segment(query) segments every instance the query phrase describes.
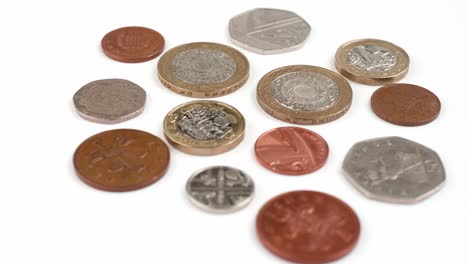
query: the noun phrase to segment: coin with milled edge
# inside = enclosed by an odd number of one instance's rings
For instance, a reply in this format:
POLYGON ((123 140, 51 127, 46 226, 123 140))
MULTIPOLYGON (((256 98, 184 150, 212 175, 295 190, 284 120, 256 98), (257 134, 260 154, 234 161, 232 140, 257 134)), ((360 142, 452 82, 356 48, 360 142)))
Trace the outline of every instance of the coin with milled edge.
POLYGON ((236 211, 244 207, 252 200, 254 192, 254 184, 251 178, 246 174, 240 170, 231 167, 223 166, 214 166, 202 170, 192 175, 187 182, 186 189, 191 201, 200 208, 211 212, 220 213, 227 213, 236 211))
POLYGON ((122 122, 138 116, 144 109, 146 98, 146 91, 133 82, 121 79, 105 79, 91 82, 79 89, 73 96, 73 101, 78 114, 85 119, 95 122, 107 124, 112 124, 122 122))
POLYGON ((276 118, 288 122, 298 124, 319 124, 333 121, 344 115, 348 110, 351 105, 352 97, 352 90, 348 82, 338 74, 327 69, 319 67, 306 65, 292 65, 276 69, 266 74, 259 82, 257 88, 257 101, 264 111, 276 118))
POLYGON ((166 52, 160 59, 158 63, 158 76, 162 84, 174 92, 190 97, 205 98, 217 97, 229 94, 237 90, 247 81, 249 74, 249 63, 246 57, 241 53, 235 49, 228 46, 216 43, 198 42, 200 43, 190 43, 178 46, 166 52))
POLYGON ((383 85, 396 82, 405 77, 408 72, 410 60, 408 55, 403 49, 396 45, 386 41, 375 39, 361 39, 348 42, 339 47, 335 56, 335 66, 338 72, 352 81, 368 85, 383 85))
POLYGON ((229 30, 232 42, 237 45, 250 51, 262 54, 274 54, 292 51, 300 48, 303 44, 310 33, 311 29, 309 25, 303 18, 292 12, 284 10, 264 8, 257 8, 242 13, 232 18, 229 23, 229 30))
POLYGON ((244 137, 245 121, 241 113, 235 108, 227 104, 221 102, 208 100, 196 100, 178 106, 170 111, 164 119, 164 133, 169 142, 176 148, 186 153, 200 155, 213 155, 222 153, 230 150, 238 145, 244 137))
POLYGON ((437 153, 430 149, 422 145, 406 139, 398 137, 386 137, 366 140, 356 143, 347 154, 343 164, 343 169, 346 177, 353 186, 359 191, 369 198, 386 202, 409 204, 418 202, 428 197, 433 194, 442 187, 446 177, 443 165, 437 153))
POLYGON ((95 188, 107 191, 129 191, 139 189, 147 186, 155 182, 165 175, 169 162, 170 156, 168 148, 162 140, 152 134, 142 131, 130 129, 117 129, 103 132, 92 136, 79 145, 75 152, 73 159, 75 169, 80 179, 89 185, 95 188))

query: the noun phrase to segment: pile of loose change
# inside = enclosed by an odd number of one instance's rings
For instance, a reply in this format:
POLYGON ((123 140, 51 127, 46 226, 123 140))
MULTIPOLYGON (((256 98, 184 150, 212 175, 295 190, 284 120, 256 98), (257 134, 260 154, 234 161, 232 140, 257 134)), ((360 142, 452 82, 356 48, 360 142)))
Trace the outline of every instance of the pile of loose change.
MULTIPOLYGON (((305 125, 320 124, 333 121, 346 114, 352 103, 352 89, 347 79, 361 84, 382 86, 371 97, 371 108, 378 117, 390 123, 402 126, 417 126, 426 124, 436 119, 442 104, 431 91, 413 84, 396 83, 407 75, 410 58, 403 49, 390 42, 374 39, 361 39, 347 42, 338 48, 335 57, 336 72, 322 67, 307 65, 289 65, 272 70, 260 79, 257 88, 257 101, 261 108, 273 117, 289 123, 305 125)), ((165 138, 176 150, 195 155, 213 155, 232 150, 244 139, 245 118, 235 107, 221 102, 206 99, 230 94, 243 86, 249 76, 249 61, 241 52, 232 47, 217 43, 199 42, 183 44, 173 48, 163 54, 157 65, 158 77, 164 86, 180 95, 201 98, 175 107, 166 115, 163 124, 165 138)), ((257 216, 256 227, 259 239, 269 251, 287 260, 303 263, 321 263, 335 260, 349 253, 357 243, 360 231, 360 222, 354 210, 341 200, 329 194, 308 190, 299 190, 281 194, 273 198, 262 207, 257 216)), ((439 189, 445 181, 444 167, 436 152, 425 146, 401 137, 379 137, 358 142, 350 150, 343 162, 343 171, 350 184, 368 198, 393 203, 416 203, 428 197, 439 189)), ((170 159, 169 147, 159 137, 147 132, 131 129, 116 129, 102 132, 86 139, 76 150, 73 161, 78 176, 90 186, 107 191, 132 191, 152 184, 165 175, 170 159)), ((233 17, 228 24, 232 43, 252 52, 263 54, 274 54, 292 51, 301 47, 311 30, 309 24, 295 13, 277 9, 253 9, 233 17)), ((286 126, 272 129, 263 133, 253 146, 258 162, 271 172, 287 175, 306 175, 318 170, 326 163, 329 151, 327 142, 319 134, 302 127, 286 126)), ((76 109, 80 116, 90 121, 109 124, 122 122, 135 117, 143 111, 146 98, 145 90, 131 81, 120 79, 104 79, 90 82, 77 91, 73 98, 76 109)), ((215 166, 196 171, 187 181, 186 192, 195 205, 212 212, 221 213, 239 210, 251 201, 254 193, 254 180, 238 168, 215 166)), ((165 40, 161 34, 149 28, 137 27, 125 27, 109 32, 101 41, 103 52, 113 60, 129 63, 148 61, 163 53, 165 40)))

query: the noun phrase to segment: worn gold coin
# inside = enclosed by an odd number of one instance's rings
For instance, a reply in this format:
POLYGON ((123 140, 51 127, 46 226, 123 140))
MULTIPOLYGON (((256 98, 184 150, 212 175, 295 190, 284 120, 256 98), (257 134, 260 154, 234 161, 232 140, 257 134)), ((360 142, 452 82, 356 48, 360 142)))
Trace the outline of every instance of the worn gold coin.
POLYGON ((230 150, 237 146, 242 140, 244 136, 245 122, 244 118, 240 112, 235 108, 227 104, 221 102, 208 100, 198 100, 180 105, 170 111, 164 119, 164 133, 168 141, 176 148, 186 153, 198 155, 213 155, 222 153, 230 150))
POLYGON ((190 43, 178 46, 166 52, 160 59, 158 65, 158 76, 162 84, 171 90, 180 94, 191 97, 204 98, 209 98, 222 96, 233 92, 240 88, 247 80, 249 75, 249 63, 246 57, 242 53, 235 49, 225 45, 214 43, 201 42, 197 43, 190 43))
POLYGON ((396 82, 405 77, 408 72, 410 60, 408 54, 400 47, 392 43, 383 40, 373 39, 362 39, 350 41, 340 46, 335 55, 335 66, 338 72, 347 78, 355 82, 370 85, 383 85, 396 82))
POLYGON ((345 114, 348 110, 351 104, 352 98, 352 90, 347 80, 338 74, 330 70, 320 67, 305 65, 292 65, 276 69, 266 74, 259 82, 257 88, 257 100, 260 106, 269 114, 276 118, 290 123, 301 124, 319 124, 329 122, 337 119, 345 114))

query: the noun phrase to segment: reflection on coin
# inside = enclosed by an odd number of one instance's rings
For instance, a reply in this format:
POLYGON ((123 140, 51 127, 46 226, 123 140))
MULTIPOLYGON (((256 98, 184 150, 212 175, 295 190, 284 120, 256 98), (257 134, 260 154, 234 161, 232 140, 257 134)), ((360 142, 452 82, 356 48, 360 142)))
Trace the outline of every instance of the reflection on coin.
POLYGON ((243 116, 238 110, 231 106, 221 102, 206 100, 196 100, 178 106, 170 111, 164 119, 164 133, 169 142, 176 148, 186 153, 200 155, 210 155, 219 154, 230 150, 239 144, 242 140, 244 136, 245 121, 243 116))
POLYGON ((151 29, 142 27, 136 27, 125 27, 114 30, 105 35, 101 41, 101 45, 104 53, 110 58, 117 61, 131 63, 144 62, 152 59, 158 56, 164 50, 164 37, 159 33, 151 29))
POLYGON ((340 46, 335 56, 335 66, 338 72, 350 80, 360 83, 370 85, 383 85, 399 81, 407 74, 410 60, 408 54, 401 48, 392 43, 386 41, 374 39, 361 39, 348 42, 340 46))
POLYGON ((140 114, 144 109, 146 98, 146 92, 139 86, 129 81, 121 79, 107 79, 103 80, 98 80, 87 84, 81 88, 74 94, 73 99, 75 107, 79 115, 85 119, 95 122, 109 124, 119 123, 130 119, 140 114))
POLYGON ((282 53, 298 49, 303 45, 311 30, 310 26, 306 21, 296 14, 292 12, 284 10, 261 8, 257 8, 240 14, 232 18, 229 23, 229 30, 232 42, 237 45, 251 51, 262 54, 271 54, 282 53))
POLYGON ((95 135, 87 139, 79 146, 75 152, 73 160, 76 171, 81 180, 95 188, 107 191, 129 191, 139 189, 149 185, 160 179, 166 172, 169 162, 170 156, 169 151, 165 143, 157 137, 149 133, 143 131, 128 129, 117 129, 103 132, 95 135))
POLYGON ((275 197, 270 200, 262 207, 257 216, 256 225, 257 233, 260 240, 267 249, 278 256, 295 263, 324 263, 339 259, 350 253, 357 243, 360 232, 360 222, 354 210, 348 205, 336 197, 321 192, 309 191, 292 191, 275 197))
POLYGON ((293 65, 276 69, 266 74, 259 82, 257 88, 257 100, 259 104, 266 112, 274 117, 287 122, 299 124, 319 124, 332 121, 344 115, 348 110, 351 104, 352 96, 352 91, 348 82, 338 74, 330 70, 319 67, 304 65, 293 65))
POLYGON ((261 135, 257 140, 255 144, 255 152, 257 160, 266 168, 275 172, 288 175, 301 175, 313 172, 321 168, 325 163, 328 157, 329 150, 328 145, 324 139, 318 134, 306 129, 298 127, 279 127, 268 131, 261 135))
POLYGON ((419 86, 408 84, 397 83, 384 86, 375 91, 371 98, 371 107, 375 114, 384 120, 391 123, 404 126, 414 126, 423 125, 432 122, 439 114, 441 108, 441 104, 437 96, 430 91, 419 86))
POLYGON ((445 175, 444 168, 440 159, 436 152, 422 145, 406 139, 398 137, 388 137, 367 140, 355 144, 348 153, 344 161, 343 166, 346 178, 361 192, 366 196, 372 199, 394 203, 413 203, 418 202, 424 199, 440 189, 445 181, 445 175))
POLYGON ((186 186, 186 190, 192 202, 197 206, 207 211, 219 213, 226 213, 236 211, 244 207, 252 200, 254 191, 254 184, 251 178, 243 172, 237 169, 225 166, 214 166, 202 170, 194 174, 188 181, 186 186))
POLYGON ((243 85, 247 81, 249 74, 249 64, 247 58, 240 52, 228 46, 214 43, 199 42, 201 43, 191 43, 178 46, 166 52, 160 59, 158 65, 158 76, 162 84, 173 91, 189 97, 208 98, 226 95, 235 91, 243 85))

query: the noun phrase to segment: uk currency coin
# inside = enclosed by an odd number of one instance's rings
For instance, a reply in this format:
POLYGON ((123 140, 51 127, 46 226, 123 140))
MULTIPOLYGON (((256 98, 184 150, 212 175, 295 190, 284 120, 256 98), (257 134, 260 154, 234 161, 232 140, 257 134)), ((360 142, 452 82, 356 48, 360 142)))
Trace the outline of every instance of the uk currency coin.
POLYGON ((122 122, 138 116, 144 109, 146 98, 146 91, 136 84, 127 80, 119 79, 105 79, 91 82, 81 88, 74 94, 73 99, 74 104, 77 111, 80 116, 90 121, 107 124, 112 124, 122 122))
POLYGON ((292 12, 284 10, 264 8, 257 8, 242 13, 232 18, 229 23, 229 30, 232 42, 237 45, 250 51, 262 54, 274 54, 292 51, 298 49, 303 45, 311 30, 310 26, 303 18, 292 12))
POLYGON ((353 250, 358 241, 360 233, 360 223, 357 215, 351 207, 336 197, 324 193, 313 191, 292 191, 277 196, 268 201, 261 209, 257 216, 256 223, 257 235, 264 246, 273 253, 280 257, 295 263, 310 263, 314 264, 330 262, 343 257, 353 250))
POLYGON ((148 186, 163 177, 168 167, 170 156, 168 148, 164 142, 159 138, 149 133, 142 131, 130 129, 117 129, 103 132, 92 136, 79 145, 74 154, 73 161, 76 172, 82 181, 95 188, 107 191, 129 191, 139 189, 148 186))
POLYGON ((221 102, 206 100, 196 100, 178 106, 171 110, 165 118, 163 123, 165 136, 174 147, 186 153, 200 155, 213 155, 222 153, 230 150, 238 145, 244 137, 245 121, 241 113, 235 108, 227 104, 221 102))
POLYGON ((114 30, 106 34, 102 39, 101 44, 103 52, 110 58, 117 61, 129 63, 134 63, 148 61, 158 56, 163 51, 165 42, 163 36, 158 32, 149 28, 132 26, 130 27, 125 27, 114 30))
POLYGON ((254 192, 254 184, 251 178, 246 174, 240 170, 225 166, 214 166, 202 170, 192 175, 187 182, 186 189, 191 201, 200 208, 208 211, 218 213, 227 213, 236 211, 244 207, 252 200, 254 192))
POLYGON ((397 125, 408 126, 414 126, 423 125, 431 122, 437 118, 441 109, 441 103, 437 96, 430 91, 420 86, 409 84, 398 83, 385 85, 374 92, 371 98, 371 107, 375 114, 386 121, 397 125))
POLYGON ((205 98, 217 97, 229 94, 237 90, 247 81, 249 74, 249 63, 246 57, 241 53, 235 49, 228 46, 216 43, 201 42, 197 43, 191 43, 178 46, 166 52, 160 59, 158 65, 158 76, 162 84, 174 92, 190 97, 205 98))
POLYGON ((348 82, 338 74, 327 69, 319 67, 306 65, 292 65, 276 69, 266 74, 259 82, 257 88, 257 101, 263 110, 274 117, 287 122, 298 124, 319 124, 333 121, 344 115, 348 110, 351 105, 352 97, 352 91, 348 82))
POLYGON ((397 203, 416 203, 430 196, 442 187, 446 179, 443 165, 437 153, 430 149, 422 145, 406 139, 398 137, 386 137, 367 140, 355 144, 348 153, 343 164, 343 169, 346 177, 352 185, 356 187, 359 191, 369 198, 386 202, 397 203))
POLYGON ((407 75, 410 61, 408 54, 403 49, 396 45, 386 41, 375 39, 360 39, 348 42, 339 47, 335 56, 335 66, 338 72, 352 81, 368 85, 383 85, 399 81, 407 75))

